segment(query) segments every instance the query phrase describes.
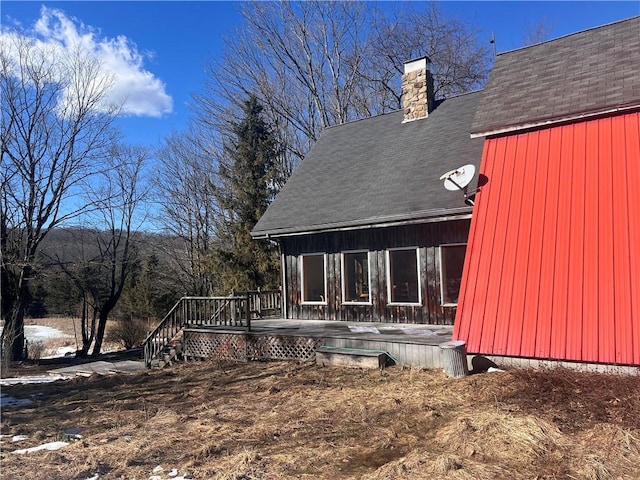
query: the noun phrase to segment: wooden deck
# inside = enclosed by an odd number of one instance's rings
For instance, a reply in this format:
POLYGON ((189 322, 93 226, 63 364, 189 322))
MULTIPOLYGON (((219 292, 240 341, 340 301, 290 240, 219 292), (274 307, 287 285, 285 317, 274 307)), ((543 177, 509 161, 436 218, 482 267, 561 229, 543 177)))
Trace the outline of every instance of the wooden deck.
POLYGON ((451 340, 453 326, 328 321, 310 320, 262 319, 252 321, 250 332, 224 327, 192 327, 184 329, 185 353, 186 358, 201 358, 207 356, 215 356, 242 359, 259 359, 263 358, 312 360, 316 349, 321 346, 336 347, 347 349, 386 351, 396 364, 432 368, 442 367, 439 345, 451 340))
MULTIPOLYGON (((338 321, 271 319, 252 320, 251 331, 226 327, 193 327, 184 329, 185 358, 203 358, 211 356, 239 360, 260 360, 273 359, 314 361, 316 349, 324 346, 345 349, 380 351, 386 352, 395 364, 428 368, 443 368, 440 345, 452 339, 453 326, 415 324, 346 322, 338 321)), ((640 368, 633 366, 610 365, 510 357, 488 356, 468 353, 467 360, 469 371, 483 371, 489 367, 514 368, 552 368, 561 367, 587 371, 621 374, 640 375, 640 368)))

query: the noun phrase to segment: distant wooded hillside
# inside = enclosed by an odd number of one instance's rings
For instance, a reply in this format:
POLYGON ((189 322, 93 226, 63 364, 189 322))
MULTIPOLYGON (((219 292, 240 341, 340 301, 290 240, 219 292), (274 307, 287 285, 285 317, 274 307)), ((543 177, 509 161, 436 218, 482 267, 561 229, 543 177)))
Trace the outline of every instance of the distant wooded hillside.
MULTIPOLYGON (((96 296, 106 283, 100 274, 102 264, 108 260, 103 256, 105 242, 109 242, 110 234, 94 229, 76 228, 56 228, 45 238, 39 250, 28 314, 33 317, 52 315, 79 315, 83 305, 83 290, 93 290, 96 296)), ((112 314, 112 318, 162 318, 181 296, 190 295, 180 273, 181 243, 178 239, 159 234, 138 232, 133 234, 132 273, 128 278, 121 298, 112 314)))

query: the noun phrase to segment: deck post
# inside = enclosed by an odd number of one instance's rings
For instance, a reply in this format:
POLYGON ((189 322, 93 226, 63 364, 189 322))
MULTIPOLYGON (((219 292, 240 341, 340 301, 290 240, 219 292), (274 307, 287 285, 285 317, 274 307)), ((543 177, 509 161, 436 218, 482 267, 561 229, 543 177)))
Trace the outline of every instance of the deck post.
POLYGON ((257 288, 256 305, 256 309, 257 317, 260 318, 262 317, 261 298, 261 291, 260 287, 257 288))
POLYGON ((448 377, 463 377, 468 375, 468 368, 466 350, 466 345, 464 341, 450 341, 440 345, 440 349, 441 353, 444 372, 448 377))
POLYGON ((250 297, 250 293, 247 289, 246 294, 246 327, 248 332, 251 331, 251 314, 250 297))

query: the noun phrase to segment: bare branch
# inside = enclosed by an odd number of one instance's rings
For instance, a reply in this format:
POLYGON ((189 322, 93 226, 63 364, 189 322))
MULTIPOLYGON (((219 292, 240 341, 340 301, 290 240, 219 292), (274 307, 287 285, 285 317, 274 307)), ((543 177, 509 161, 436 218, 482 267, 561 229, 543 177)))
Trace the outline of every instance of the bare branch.
POLYGON ((254 93, 264 107, 267 119, 276 129, 275 133, 286 146, 280 161, 288 166, 297 164, 326 127, 399 109, 401 105, 400 79, 403 61, 427 54, 431 59, 438 97, 445 97, 481 87, 488 73, 489 51, 477 41, 477 33, 453 18, 445 18, 433 3, 423 9, 404 4, 393 16, 385 16, 374 5, 357 2, 309 2, 256 2, 243 4, 244 25, 226 40, 225 53, 220 61, 213 61, 207 66, 208 79, 202 92, 194 96, 194 111, 201 126, 211 128, 225 136, 230 136, 229 126, 241 110, 241 100, 254 93))

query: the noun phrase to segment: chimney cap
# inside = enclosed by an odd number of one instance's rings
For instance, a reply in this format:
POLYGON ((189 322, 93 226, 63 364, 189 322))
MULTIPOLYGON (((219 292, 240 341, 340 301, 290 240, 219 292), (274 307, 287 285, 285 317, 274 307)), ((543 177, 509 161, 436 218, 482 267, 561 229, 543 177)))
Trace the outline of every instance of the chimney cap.
POLYGON ((428 63, 431 63, 430 58, 426 56, 422 56, 404 62, 404 72, 405 74, 416 70, 423 69, 427 68, 428 63))

